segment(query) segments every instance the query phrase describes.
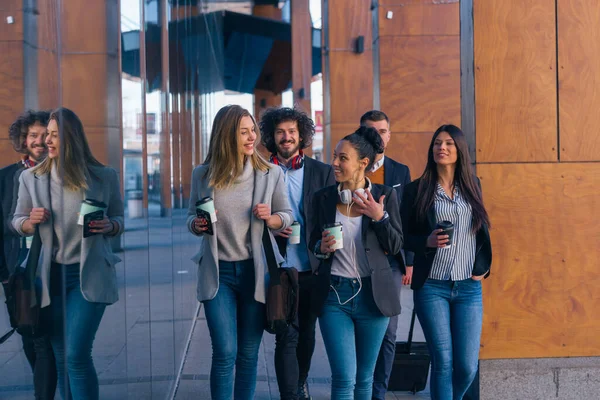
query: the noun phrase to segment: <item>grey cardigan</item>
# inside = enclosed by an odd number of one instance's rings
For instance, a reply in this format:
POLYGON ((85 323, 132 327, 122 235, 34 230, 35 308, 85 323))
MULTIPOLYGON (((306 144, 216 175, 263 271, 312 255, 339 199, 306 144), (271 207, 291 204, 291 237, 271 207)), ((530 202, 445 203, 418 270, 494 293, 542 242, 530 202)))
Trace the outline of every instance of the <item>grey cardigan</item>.
MULTIPOLYGON (((214 235, 196 234, 191 228, 192 222, 196 215, 195 204, 198 200, 208 196, 214 198, 214 190, 208 185, 207 165, 200 165, 193 170, 187 225, 191 233, 201 237, 199 251, 191 260, 198 265, 197 299, 202 302, 213 299, 217 294, 219 287, 219 279, 217 234, 219 234, 219 225, 218 221, 213 225, 214 235)), ((277 214, 282 218, 283 224, 280 231, 292 225, 293 218, 287 195, 287 190, 281 169, 273 166, 266 172, 254 170, 254 190, 252 204, 255 205, 261 203, 270 205, 272 214, 277 214)), ((263 231, 265 226, 263 221, 253 216, 251 221, 250 234, 251 246, 255 270, 255 290, 254 297, 257 302, 265 303, 268 272, 262 240, 263 231)), ((268 231, 277 261, 280 265, 284 260, 280 254, 272 232, 268 231)))
MULTIPOLYGON (((93 302, 112 304, 118 300, 118 291, 115 264, 122 260, 113 253, 108 238, 103 235, 95 235, 82 240, 80 264, 80 280, 83 297, 88 301, 93 302)), ((84 199, 92 199, 106 203, 108 207, 107 214, 110 219, 119 225, 118 236, 123 232, 123 221, 124 211, 118 176, 114 168, 91 166, 88 182, 89 189, 84 193, 84 199)), ((30 168, 21 173, 17 204, 12 223, 14 228, 22 236, 26 236, 22 229, 23 222, 27 219, 32 208, 44 208, 51 211, 50 184, 48 175, 35 176, 30 168)), ((36 276, 40 279, 42 285, 41 298, 41 306, 46 308, 50 303, 49 289, 54 237, 52 216, 48 222, 39 225, 39 230, 42 243, 42 247, 36 276)), ((26 266, 27 259, 21 265, 26 266)))

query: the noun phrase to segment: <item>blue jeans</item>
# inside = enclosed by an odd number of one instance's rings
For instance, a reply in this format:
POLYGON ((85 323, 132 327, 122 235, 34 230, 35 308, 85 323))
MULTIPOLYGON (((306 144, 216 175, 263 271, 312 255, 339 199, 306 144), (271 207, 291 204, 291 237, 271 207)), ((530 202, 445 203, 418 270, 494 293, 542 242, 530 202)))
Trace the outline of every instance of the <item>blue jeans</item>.
MULTIPOLYGON (((331 400, 370 400, 372 393, 373 375, 379 351, 384 335, 389 323, 389 318, 384 316, 379 310, 374 300, 370 278, 362 278, 362 289, 356 297, 344 305, 340 305, 335 292, 331 289, 318 321, 332 372, 331 400)), ((331 285, 336 289, 342 303, 354 295, 359 287, 358 281, 353 279, 331 276, 331 285)))
POLYGON ((232 392, 235 400, 253 400, 256 386, 258 356, 264 328, 266 315, 265 305, 254 300, 255 280, 255 271, 253 259, 243 261, 233 262, 219 261, 219 287, 216 297, 203 303, 208 326, 211 338, 213 351, 210 378, 211 396, 212 400, 228 400, 232 398, 232 392), (235 370, 235 389, 234 386, 234 366, 235 370))
MULTIPOLYGON (((395 356, 398 322, 399 316, 397 315, 390 318, 378 356, 374 374, 373 389, 373 393, 372 398, 378 400, 384 400, 387 390, 395 356)), ((399 268, 392 268, 392 277, 398 290, 399 296, 402 286, 402 274, 399 268)))
POLYGON ((422 288, 414 291, 414 306, 425 336, 432 360, 432 372, 430 381, 431 399, 436 400, 461 400, 471 384, 477 372, 483 312, 481 282, 470 279, 459 281, 445 281, 428 279, 422 288))
POLYGON ((107 304, 89 302, 84 299, 80 287, 80 264, 67 265, 53 264, 51 272, 51 299, 50 312, 53 320, 51 329, 50 338, 56 361, 57 368, 58 384, 63 400, 99 400, 99 384, 92 358, 92 350, 94 339, 107 304))

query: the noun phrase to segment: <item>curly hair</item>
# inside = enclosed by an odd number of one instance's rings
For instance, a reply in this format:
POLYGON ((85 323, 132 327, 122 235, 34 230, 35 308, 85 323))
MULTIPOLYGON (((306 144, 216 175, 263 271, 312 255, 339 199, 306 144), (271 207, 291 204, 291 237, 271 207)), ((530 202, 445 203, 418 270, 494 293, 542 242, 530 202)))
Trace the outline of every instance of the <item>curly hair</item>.
POLYGON ((312 143, 315 132, 315 126, 313 120, 305 113, 296 109, 285 107, 271 108, 266 110, 263 115, 260 122, 260 128, 262 139, 262 143, 268 151, 273 154, 277 153, 277 148, 274 137, 275 132, 278 125, 283 122, 293 121, 297 122, 299 134, 301 140, 300 147, 302 149, 309 147, 312 143))
POLYGON ((47 126, 49 121, 50 113, 46 111, 38 111, 28 110, 17 117, 17 119, 13 122, 9 128, 9 137, 15 150, 20 153, 27 154, 27 150, 25 144, 29 128, 37 123, 43 126, 47 126))

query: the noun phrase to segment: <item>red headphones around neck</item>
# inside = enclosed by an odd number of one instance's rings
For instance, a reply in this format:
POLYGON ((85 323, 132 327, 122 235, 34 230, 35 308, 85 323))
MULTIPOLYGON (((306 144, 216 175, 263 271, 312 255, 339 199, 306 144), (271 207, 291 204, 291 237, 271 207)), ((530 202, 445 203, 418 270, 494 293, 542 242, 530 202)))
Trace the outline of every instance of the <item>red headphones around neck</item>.
MULTIPOLYGON (((290 161, 288 167, 292 169, 297 170, 303 167, 304 161, 304 155, 302 150, 300 150, 298 155, 293 157, 290 161)), ((270 160, 270 162, 276 165, 280 165, 282 164, 279 159, 278 160, 277 154, 272 154, 270 160)))

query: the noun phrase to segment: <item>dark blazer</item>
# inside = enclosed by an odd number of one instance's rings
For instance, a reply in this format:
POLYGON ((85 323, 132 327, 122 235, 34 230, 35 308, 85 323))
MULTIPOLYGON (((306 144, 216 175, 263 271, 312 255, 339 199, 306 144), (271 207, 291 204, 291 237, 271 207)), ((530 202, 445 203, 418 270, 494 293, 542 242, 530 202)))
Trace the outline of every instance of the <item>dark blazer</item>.
POLYGON ((0 190, 2 211, 0 214, 3 237, 2 243, 5 256, 6 265, 10 272, 14 271, 18 262, 20 248, 21 238, 12 228, 11 217, 18 195, 18 180, 21 173, 24 169, 22 162, 19 162, 0 169, 0 190))
MULTIPOLYGON (((398 289, 395 284, 387 255, 399 253, 403 245, 402 226, 400 220, 398 200, 395 191, 388 186, 373 184, 371 190, 374 199, 378 201, 381 196, 385 194, 384 207, 390 217, 380 223, 373 223, 369 217, 363 215, 362 226, 362 241, 371 273, 374 300, 382 314, 390 317, 399 314, 401 310, 400 299, 398 295, 398 289)), ((313 200, 312 219, 314 228, 310 236, 309 249, 314 249, 317 243, 321 239, 323 230, 322 226, 335 222, 338 194, 337 185, 332 185, 317 192, 313 200)), ((319 316, 329 293, 331 266, 335 252, 327 260, 321 260, 315 279, 314 294, 311 305, 313 311, 319 316)))
MULTIPOLYGON (((305 236, 305 242, 308 244, 310 240, 310 235, 313 230, 313 222, 310 216, 309 211, 313 209, 313 200, 315 192, 325 187, 330 186, 335 184, 335 179, 332 167, 309 157, 305 155, 304 160, 303 197, 304 225, 302 234, 305 236)), ((286 256, 287 244, 288 239, 280 236, 276 236, 277 244, 281 254, 284 258, 286 256)), ((312 272, 316 271, 319 265, 319 261, 315 256, 309 247, 309 256, 312 272)))
MULTIPOLYGON (((405 165, 398 162, 386 156, 384 159, 384 184, 395 189, 399 202, 401 203, 404 189, 411 181, 410 169, 405 165)), ((414 253, 410 251, 404 251, 404 258, 401 253, 396 255, 391 259, 392 267, 400 268, 402 275, 406 273, 406 265, 412 266, 414 261, 414 253)))
MULTIPOLYGON (((405 188, 401 208, 401 214, 403 229, 405 236, 405 249, 413 251, 415 255, 414 262, 414 269, 411 287, 413 290, 420 289, 428 278, 437 249, 426 247, 426 242, 428 237, 435 228, 436 224, 435 207, 433 206, 429 209, 426 221, 417 221, 415 213, 418 187, 420 179, 417 179, 405 188)), ((487 278, 490 272, 492 260, 492 253, 491 242, 488 227, 484 225, 478 231, 476 235, 476 255, 472 275, 478 276, 483 274, 487 278)))
MULTIPOLYGON (((3 229, 0 229, 0 282, 5 280, 8 279, 9 275, 9 271, 7 266, 6 261, 3 242, 4 234, 3 229)), ((2 209, 2 204, 0 201, 0 213, 1 215, 3 208, 2 209)))

